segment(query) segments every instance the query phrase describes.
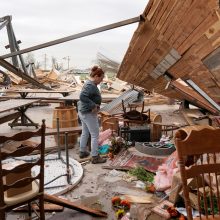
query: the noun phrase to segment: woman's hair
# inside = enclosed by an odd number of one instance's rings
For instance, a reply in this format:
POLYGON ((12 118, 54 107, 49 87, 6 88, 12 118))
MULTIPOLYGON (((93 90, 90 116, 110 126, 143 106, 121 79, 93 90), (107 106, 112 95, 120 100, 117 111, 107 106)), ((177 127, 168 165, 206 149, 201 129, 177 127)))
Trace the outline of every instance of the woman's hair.
POLYGON ((104 71, 99 67, 97 66, 93 66, 95 67, 92 67, 90 75, 90 77, 95 77, 96 76, 100 77, 100 76, 104 75, 104 71))

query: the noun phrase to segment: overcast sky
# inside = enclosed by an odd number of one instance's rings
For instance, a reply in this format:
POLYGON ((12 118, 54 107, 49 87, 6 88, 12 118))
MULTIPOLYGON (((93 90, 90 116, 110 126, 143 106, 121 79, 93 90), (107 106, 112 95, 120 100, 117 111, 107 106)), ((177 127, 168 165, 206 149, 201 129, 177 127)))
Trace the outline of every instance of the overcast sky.
MULTIPOLYGON (((43 43, 92 29, 138 16, 143 12, 147 4, 148 0, 1 0, 0 18, 7 15, 12 15, 12 24, 17 40, 21 40, 20 49, 23 49, 43 43)), ((52 56, 56 57, 58 61, 63 63, 64 67, 67 68, 67 60, 61 58, 70 56, 70 67, 81 68, 91 67, 95 61, 97 52, 101 52, 110 58, 115 60, 121 62, 129 44, 131 38, 137 26, 137 22, 136 24, 129 25, 78 39, 32 52, 37 60, 44 66, 45 53, 48 59, 47 62, 48 68, 50 68, 50 61, 52 56)), ((7 36, 6 27, 0 31, 0 54, 3 55, 10 52, 3 47, 7 44, 7 36)))

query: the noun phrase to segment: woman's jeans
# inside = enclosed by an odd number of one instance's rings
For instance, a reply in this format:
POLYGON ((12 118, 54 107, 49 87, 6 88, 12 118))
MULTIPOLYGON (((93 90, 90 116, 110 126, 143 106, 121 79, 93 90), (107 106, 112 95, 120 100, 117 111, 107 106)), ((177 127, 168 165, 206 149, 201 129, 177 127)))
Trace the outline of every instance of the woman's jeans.
POLYGON ((81 113, 79 110, 78 114, 80 118, 82 125, 82 133, 80 139, 80 150, 81 152, 85 152, 87 149, 87 145, 89 137, 89 133, 91 136, 91 155, 93 156, 97 156, 98 154, 98 148, 99 130, 99 125, 97 113, 91 113, 93 112, 85 113, 81 113))

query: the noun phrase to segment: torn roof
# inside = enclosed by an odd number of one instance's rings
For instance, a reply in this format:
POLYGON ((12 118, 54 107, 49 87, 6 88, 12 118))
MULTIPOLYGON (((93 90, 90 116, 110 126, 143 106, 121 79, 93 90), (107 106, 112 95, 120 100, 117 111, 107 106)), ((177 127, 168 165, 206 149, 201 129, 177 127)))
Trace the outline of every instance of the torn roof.
POLYGON ((190 79, 215 102, 220 103, 220 14, 219 5, 217 0, 199 0, 195 1, 191 0, 150 0, 143 14, 143 19, 140 23, 132 38, 128 49, 120 67, 117 77, 120 79, 149 90, 153 89, 157 92, 166 96, 183 100, 187 100, 191 103, 215 113, 219 112, 202 96, 194 90, 183 84, 178 79, 186 80, 190 79))

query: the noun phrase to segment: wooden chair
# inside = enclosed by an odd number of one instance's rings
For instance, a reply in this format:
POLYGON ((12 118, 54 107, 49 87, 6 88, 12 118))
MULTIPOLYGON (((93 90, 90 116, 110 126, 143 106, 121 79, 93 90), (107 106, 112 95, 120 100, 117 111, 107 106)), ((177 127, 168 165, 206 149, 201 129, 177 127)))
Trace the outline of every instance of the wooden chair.
POLYGON ((44 207, 44 162, 45 140, 45 121, 44 119, 41 128, 34 132, 30 131, 22 132, 16 134, 12 136, 0 136, 0 143, 1 147, 5 143, 9 141, 24 141, 34 136, 41 136, 41 140, 40 144, 35 144, 38 146, 28 146, 23 144, 14 151, 9 153, 3 152, 1 148, 0 148, 0 189, 0 220, 6 220, 6 212, 11 210, 24 204, 28 204, 29 217, 31 217, 31 202, 35 200, 39 200, 39 205, 40 215, 38 215, 38 219, 45 220, 44 207), (32 152, 39 153, 39 155, 36 155, 34 161, 25 161, 24 157, 32 153, 32 152), (37 167, 39 171, 32 175, 31 170, 35 167, 37 167), (8 166, 12 166, 13 163, 14 167, 7 168, 8 166))
POLYGON ((122 100, 122 108, 124 113, 123 114, 123 118, 126 119, 127 119, 127 126, 135 125, 137 124, 141 125, 150 123, 150 109, 144 110, 145 104, 144 106, 144 101, 141 103, 128 103, 128 106, 126 107, 124 103, 124 100, 122 100), (136 108, 141 107, 141 111, 136 110, 138 109, 136 108), (127 108, 130 108, 128 110, 130 111, 127 111, 127 108))
POLYGON ((220 219, 220 197, 219 193, 220 189, 219 187, 220 183, 220 129, 215 129, 210 126, 190 126, 190 127, 182 129, 176 132, 175 137, 175 142, 178 154, 179 160, 180 172, 183 185, 183 193, 187 215, 188 220, 197 219, 210 219, 208 220, 220 219), (197 207, 197 208, 201 216, 193 218, 192 215, 192 207, 197 207), (193 179, 196 183, 194 187, 190 186, 189 181, 193 179))
POLYGON ((110 118, 103 120, 102 125, 102 130, 104 131, 108 129, 110 129, 117 134, 118 134, 119 130, 119 118, 117 117, 110 117, 110 118))

